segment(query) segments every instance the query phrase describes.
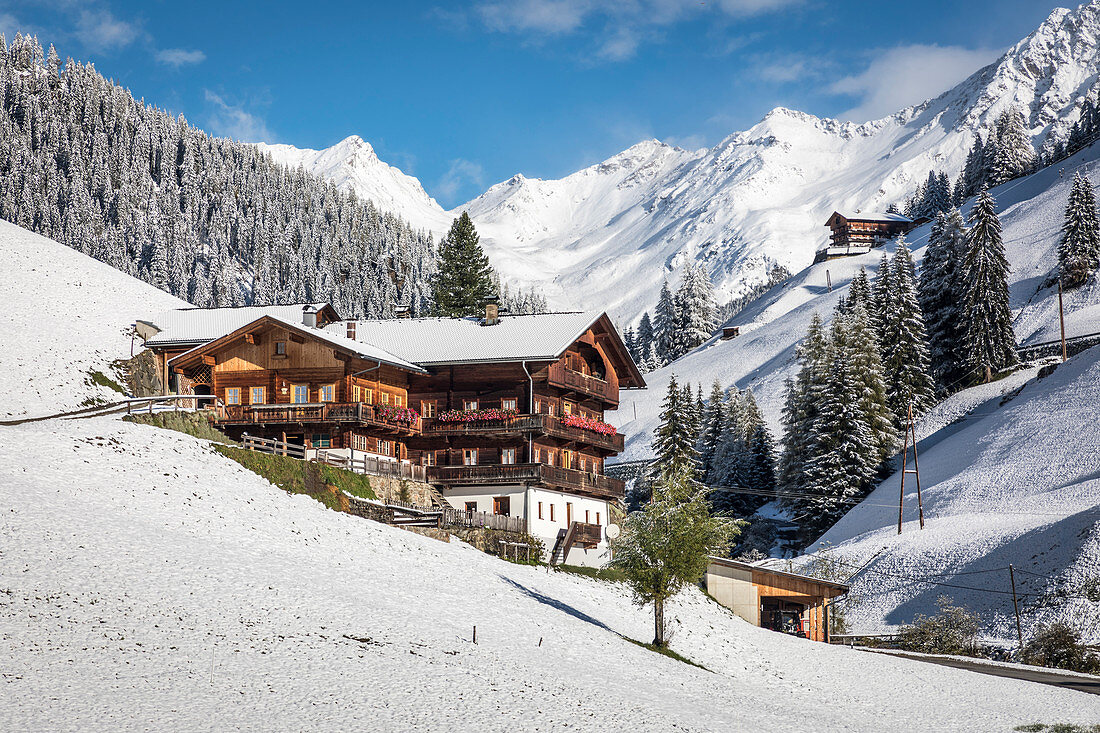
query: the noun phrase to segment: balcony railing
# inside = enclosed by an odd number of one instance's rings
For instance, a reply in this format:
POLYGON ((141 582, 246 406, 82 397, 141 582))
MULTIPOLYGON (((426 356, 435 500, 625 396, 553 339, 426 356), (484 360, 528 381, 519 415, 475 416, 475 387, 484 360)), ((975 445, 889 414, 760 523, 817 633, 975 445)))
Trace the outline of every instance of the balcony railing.
POLYGON ((520 415, 499 419, 462 422, 441 421, 437 419, 423 419, 423 435, 476 435, 480 436, 533 433, 543 434, 563 440, 592 446, 616 453, 621 452, 624 446, 624 437, 621 433, 604 434, 591 430, 565 425, 559 417, 544 414, 520 415))
POLYGON ((625 484, 621 481, 608 476, 536 463, 532 464, 493 464, 429 467, 427 475, 429 481, 450 485, 463 484, 544 484, 572 491, 596 495, 602 498, 621 499, 625 496, 625 484))
POLYGON ((548 371, 548 382, 552 385, 594 396, 617 404, 618 398, 616 389, 605 380, 565 367, 559 364, 552 364, 548 371))
POLYGON ((342 422, 376 426, 418 435, 421 428, 420 418, 410 421, 393 419, 385 414, 386 408, 366 403, 327 403, 309 403, 254 405, 228 405, 217 409, 216 421, 220 424, 267 424, 292 423, 313 424, 331 422, 342 422))

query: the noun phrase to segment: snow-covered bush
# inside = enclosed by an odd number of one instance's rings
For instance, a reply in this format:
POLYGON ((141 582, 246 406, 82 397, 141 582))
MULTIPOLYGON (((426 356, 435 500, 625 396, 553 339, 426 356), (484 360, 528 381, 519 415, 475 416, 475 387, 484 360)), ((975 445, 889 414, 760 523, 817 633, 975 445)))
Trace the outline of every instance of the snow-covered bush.
POLYGON ((1087 646, 1081 643, 1078 632, 1064 623, 1052 623, 1039 629, 1023 648, 1023 661, 1029 664, 1095 673, 1100 672, 1100 657, 1091 653, 1087 646))
POLYGON ((940 612, 933 616, 917 615, 911 624, 903 627, 899 635, 899 645, 905 650, 925 653, 965 655, 974 656, 977 651, 976 638, 980 625, 980 617, 964 607, 952 605, 951 598, 942 595, 937 602, 940 612))

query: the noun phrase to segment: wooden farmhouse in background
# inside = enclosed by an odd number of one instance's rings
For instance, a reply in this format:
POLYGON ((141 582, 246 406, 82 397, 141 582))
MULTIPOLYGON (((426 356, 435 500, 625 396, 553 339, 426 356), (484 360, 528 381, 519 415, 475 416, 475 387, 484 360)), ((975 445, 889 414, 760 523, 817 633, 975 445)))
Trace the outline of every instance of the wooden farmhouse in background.
POLYGON ((729 559, 711 557, 706 573, 706 591, 719 603, 754 625, 819 641, 829 641, 829 601, 848 592, 848 586, 763 566, 729 559))
POLYGON ((904 234, 928 220, 924 219, 913 220, 900 214, 871 212, 865 213, 844 214, 835 210, 824 225, 831 229, 830 240, 826 247, 817 251, 814 262, 820 262, 839 257, 862 254, 881 246, 894 237, 904 234))
POLYGON ((527 532, 543 539, 549 549, 561 544, 565 531, 573 528, 571 564, 602 565, 610 559, 605 529, 624 504, 625 484, 604 474, 605 460, 623 449, 623 436, 604 420, 606 412, 618 408, 620 390, 644 388, 645 383, 609 318, 603 313, 556 313, 536 315, 501 315, 490 302, 483 317, 340 321, 324 303, 296 307, 296 315, 261 308, 258 316, 179 354, 179 343, 205 337, 198 314, 155 317, 148 323, 177 322, 176 328, 153 334, 146 344, 169 369, 171 392, 216 395, 216 424, 229 435, 271 438, 301 447, 310 456, 321 450, 333 455, 394 461, 403 466, 401 474, 432 483, 455 509, 523 518, 527 532))

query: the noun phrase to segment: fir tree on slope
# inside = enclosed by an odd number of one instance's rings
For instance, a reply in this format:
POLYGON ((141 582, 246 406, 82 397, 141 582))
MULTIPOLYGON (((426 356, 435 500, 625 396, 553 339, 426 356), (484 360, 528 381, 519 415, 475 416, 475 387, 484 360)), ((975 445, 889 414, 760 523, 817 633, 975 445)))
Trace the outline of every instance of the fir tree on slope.
POLYGON ((941 388, 947 390, 966 375, 965 337, 966 331, 963 310, 965 291, 965 272, 964 263, 967 249, 965 224, 959 209, 954 209, 937 217, 932 226, 922 262, 918 287, 918 301, 924 315, 928 339, 931 370, 941 388))
POLYGON ((1009 268, 1001 236, 1001 225, 996 213, 996 202, 986 189, 979 194, 971 213, 965 264, 966 289, 964 299, 964 319, 967 327, 966 342, 967 366, 972 373, 984 373, 985 382, 991 381, 993 374, 1016 364, 1018 359, 1009 306, 1008 278, 1009 268))
POLYGON ((917 298, 913 260, 905 240, 901 236, 891 263, 890 272, 890 289, 882 318, 882 326, 879 334, 883 373, 886 389, 886 405, 895 416, 899 429, 911 404, 914 417, 921 415, 935 403, 934 383, 930 375, 928 349, 923 316, 917 298))
POLYGON ((714 300, 712 285, 706 272, 701 265, 690 263, 685 267, 682 283, 676 297, 676 307, 679 318, 679 326, 673 337, 675 359, 689 352, 709 339, 714 329, 717 307, 714 300))
POLYGON ((705 409, 702 429, 699 440, 699 447, 701 474, 706 483, 711 484, 713 480, 714 457, 725 427, 726 413, 725 394, 717 379, 713 384, 705 409))
POLYGON ((1070 288, 1079 286, 1085 282, 1090 275, 1100 267, 1100 222, 1098 218, 1095 197, 1091 183, 1078 172, 1075 176, 1066 209, 1058 253, 1060 272, 1064 284, 1070 288))
POLYGON ((655 350, 655 334, 648 311, 642 315, 636 335, 637 363, 642 370, 647 372, 660 367, 655 365, 656 361, 655 350))
MULTIPOLYGON (((826 353, 826 334, 822 319, 815 312, 811 319, 806 337, 797 348, 799 371, 794 379, 788 379, 786 386, 786 397, 782 415, 784 429, 783 448, 780 458, 778 482, 781 490, 793 493, 801 491, 806 464, 812 444, 813 427, 818 413, 817 398, 824 385, 824 364, 826 353)), ((784 506, 793 507, 797 505, 798 501, 782 500, 784 506)))
POLYGON ((451 317, 473 316, 482 311, 484 298, 498 295, 493 280, 494 273, 487 257, 482 250, 477 232, 467 212, 463 212, 453 223, 446 237, 440 241, 438 268, 432 282, 433 311, 436 316, 451 317))
POLYGON ((661 366, 669 363, 676 358, 676 333, 681 320, 676 303, 666 280, 662 286, 655 311, 652 325, 654 334, 653 340, 654 348, 654 356, 661 366))
POLYGON ((655 457, 654 466, 657 481, 666 483, 679 480, 685 476, 694 481, 697 477, 699 465, 699 457, 696 445, 698 433, 693 416, 694 409, 693 400, 684 401, 684 393, 673 374, 670 378, 660 417, 660 424, 654 434, 654 449, 655 457))
POLYGON ((989 166, 989 184, 995 186, 1025 174, 1033 170, 1036 163, 1036 155, 1025 125, 1023 112, 1015 106, 1001 113, 997 120, 995 130, 995 152, 989 166))

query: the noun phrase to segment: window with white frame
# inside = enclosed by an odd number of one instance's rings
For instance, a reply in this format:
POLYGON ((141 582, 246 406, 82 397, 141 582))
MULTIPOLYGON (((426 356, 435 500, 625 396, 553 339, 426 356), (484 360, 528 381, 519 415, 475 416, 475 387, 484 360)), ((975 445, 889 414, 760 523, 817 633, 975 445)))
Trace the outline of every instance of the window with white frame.
POLYGON ((517 411, 517 406, 518 402, 516 398, 506 398, 501 400, 501 409, 505 411, 517 411))
POLYGON ((427 418, 434 418, 436 413, 436 403, 433 401, 421 401, 421 416, 427 418))
POLYGON ((501 463, 509 465, 516 463, 516 448, 503 448, 501 454, 501 463))
POLYGON ((464 465, 471 466, 478 464, 478 449, 463 449, 463 461, 464 465))
POLYGON ((464 411, 475 411, 479 409, 479 404, 478 400, 475 399, 471 400, 463 400, 463 407, 464 411))

